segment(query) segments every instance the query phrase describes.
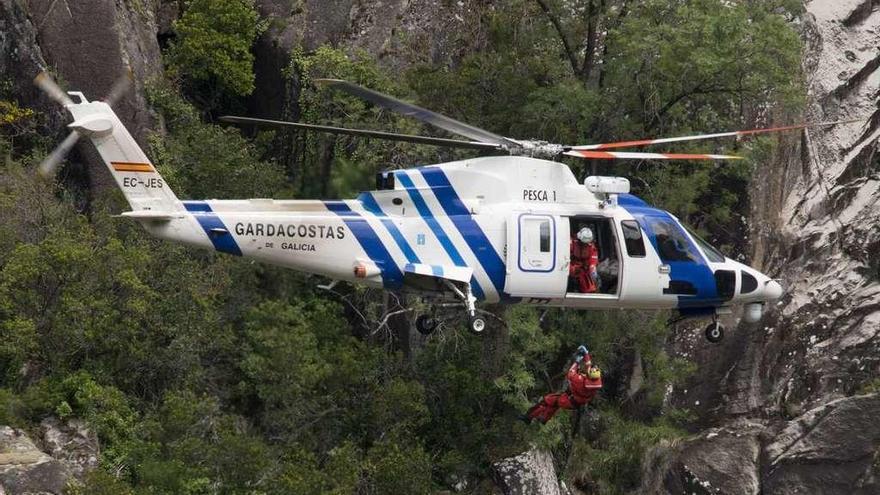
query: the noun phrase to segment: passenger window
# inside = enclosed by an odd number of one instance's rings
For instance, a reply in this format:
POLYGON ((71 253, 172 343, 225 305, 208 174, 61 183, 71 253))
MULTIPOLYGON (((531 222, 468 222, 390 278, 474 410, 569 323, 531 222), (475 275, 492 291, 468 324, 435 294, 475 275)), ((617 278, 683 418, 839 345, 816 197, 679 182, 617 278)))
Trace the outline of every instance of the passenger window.
POLYGON ((640 228, 637 222, 632 220, 623 220, 621 224, 627 252, 630 257, 644 257, 646 253, 644 242, 640 228))
POLYGON ((545 253, 549 253, 550 251, 551 240, 550 235, 550 221, 542 221, 539 227, 540 241, 540 252, 545 253))
POLYGON ((693 244, 685 237, 684 233, 678 225, 670 219, 653 217, 647 217, 651 231, 653 231, 660 257, 665 262, 695 262, 700 259, 693 244))

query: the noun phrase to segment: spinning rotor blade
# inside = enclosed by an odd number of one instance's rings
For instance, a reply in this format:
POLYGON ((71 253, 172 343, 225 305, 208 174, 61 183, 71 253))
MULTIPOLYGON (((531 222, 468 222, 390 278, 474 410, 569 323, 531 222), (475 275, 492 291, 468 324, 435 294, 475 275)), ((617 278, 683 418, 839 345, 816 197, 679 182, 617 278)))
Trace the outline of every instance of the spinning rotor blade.
POLYGON ((643 146, 655 144, 711 139, 725 137, 735 137, 750 135, 816 127, 820 127, 857 122, 861 122, 863 120, 848 120, 844 121, 840 121, 800 124, 780 127, 748 130, 733 131, 710 134, 686 136, 667 138, 638 140, 575 146, 571 147, 572 150, 600 150, 626 147, 643 146))
POLYGON ((63 106, 73 104, 73 102, 70 98, 56 83, 47 72, 42 72, 34 78, 34 83, 51 98, 63 106))
POLYGON ((314 82, 340 90, 401 114, 428 123, 452 133, 480 142, 498 145, 517 145, 516 141, 504 137, 417 106, 343 80, 331 79, 315 79, 314 82))
POLYGON ((703 154, 658 153, 628 152, 614 152, 579 150, 573 149, 564 153, 565 155, 583 158, 606 159, 632 159, 655 160, 738 160, 743 158, 739 156, 729 155, 703 154))
POLYGON ((103 100, 108 104, 112 106, 127 92, 134 80, 133 74, 130 68, 125 71, 126 72, 115 81, 110 91, 103 100))
POLYGON ((38 173, 45 178, 50 178, 54 175, 57 168, 71 148, 76 144, 80 136, 79 132, 73 131, 42 161, 38 168, 38 173))
POLYGON ((450 147, 477 149, 495 150, 499 148, 498 144, 483 142, 477 142, 440 138, 358 129, 353 129, 329 126, 282 121, 233 116, 222 116, 218 120, 225 122, 239 124, 249 124, 282 127, 287 127, 339 134, 370 137, 380 139, 450 147))

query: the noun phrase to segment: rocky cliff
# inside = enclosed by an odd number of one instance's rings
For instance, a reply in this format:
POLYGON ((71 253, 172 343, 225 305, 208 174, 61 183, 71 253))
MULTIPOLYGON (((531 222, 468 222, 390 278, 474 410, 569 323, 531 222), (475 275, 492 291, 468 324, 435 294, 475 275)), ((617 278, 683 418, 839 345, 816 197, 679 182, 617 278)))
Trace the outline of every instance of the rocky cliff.
POLYGON ((99 450, 97 437, 86 425, 84 421, 77 419, 64 421, 53 417, 45 419, 40 425, 38 441, 42 449, 24 431, 0 425, 0 494, 63 493, 66 487, 98 465, 99 450))
POLYGON ((809 96, 805 119, 815 121, 862 119, 857 123, 806 131, 797 139, 784 140, 775 159, 757 170, 753 187, 751 229, 754 263, 783 280, 788 293, 758 325, 739 324, 720 348, 711 348, 691 338, 680 338, 675 347, 699 362, 700 377, 672 395, 672 402, 695 412, 705 429, 692 440, 655 450, 645 463, 646 479, 643 492, 698 493, 877 493, 880 453, 880 397, 876 394, 880 365, 880 112, 880 10, 875 0, 815 0, 807 3, 801 28, 805 46, 804 67, 809 96))

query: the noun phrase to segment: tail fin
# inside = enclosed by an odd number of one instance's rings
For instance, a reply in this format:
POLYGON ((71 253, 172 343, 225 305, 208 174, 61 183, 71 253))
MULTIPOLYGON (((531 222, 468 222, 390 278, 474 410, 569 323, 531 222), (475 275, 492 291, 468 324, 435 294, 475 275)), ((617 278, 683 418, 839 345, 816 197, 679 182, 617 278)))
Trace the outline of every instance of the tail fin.
POLYGON ((80 98, 81 102, 65 106, 73 116, 74 122, 68 126, 80 134, 90 138, 131 207, 132 211, 150 210, 156 212, 173 212, 183 210, 183 206, 124 126, 108 104, 100 101, 89 102, 80 94, 71 93, 80 98))

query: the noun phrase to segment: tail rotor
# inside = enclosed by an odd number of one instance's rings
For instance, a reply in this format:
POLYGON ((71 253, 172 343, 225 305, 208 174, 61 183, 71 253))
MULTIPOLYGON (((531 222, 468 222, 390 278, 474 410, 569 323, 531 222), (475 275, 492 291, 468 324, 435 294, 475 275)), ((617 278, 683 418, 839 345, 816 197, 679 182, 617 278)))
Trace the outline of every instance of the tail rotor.
MULTIPOLYGON (((66 156, 79 140, 80 135, 75 129, 38 165, 38 173, 42 178, 50 179, 54 177, 60 164, 64 161, 66 156)), ((35 77, 34 83, 50 98, 66 108, 76 104, 70 97, 52 78, 47 72, 43 72, 35 77)), ((117 102, 126 92, 129 88, 133 79, 132 73, 128 69, 114 84, 104 101, 111 106, 117 102)))
POLYGON ((49 97, 60 104, 65 107, 74 103, 71 99, 50 76, 47 72, 43 72, 35 77, 34 81, 35 85, 45 92, 49 97))

